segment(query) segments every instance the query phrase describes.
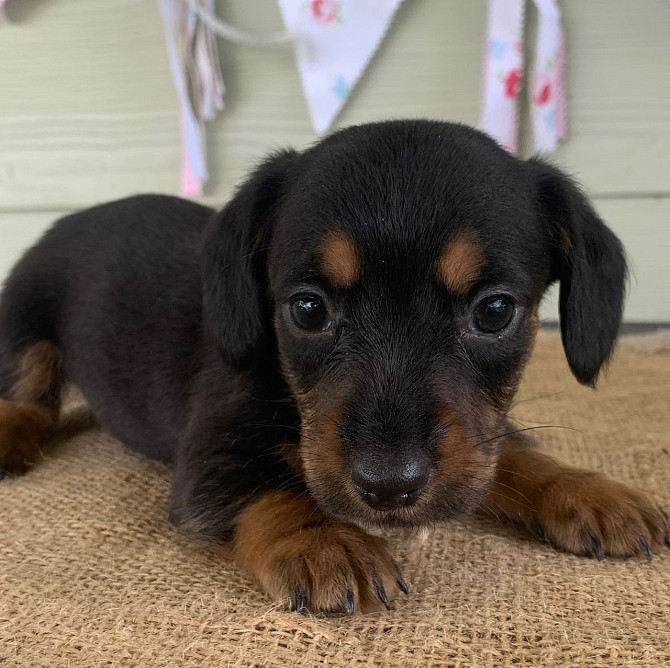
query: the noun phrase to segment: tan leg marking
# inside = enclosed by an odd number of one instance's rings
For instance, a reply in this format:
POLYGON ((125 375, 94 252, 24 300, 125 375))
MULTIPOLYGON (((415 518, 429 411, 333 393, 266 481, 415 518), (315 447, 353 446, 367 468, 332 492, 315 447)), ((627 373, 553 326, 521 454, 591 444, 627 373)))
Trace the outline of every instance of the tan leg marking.
POLYGON ((326 518, 309 497, 286 491, 277 491, 260 497, 243 510, 238 518, 233 546, 233 554, 238 564, 258 581, 273 599, 290 603, 292 608, 299 611, 352 613, 356 611, 368 612, 387 605, 398 587, 405 587, 385 540, 367 534, 358 527, 326 518))
POLYGON ((17 378, 10 392, 11 401, 0 400, 0 472, 15 475, 23 473, 41 457, 43 444, 52 435, 57 422, 60 405, 60 394, 62 385, 61 354, 50 342, 42 341, 28 348, 21 357, 18 364, 17 378))
POLYGON ((507 519, 524 527, 553 546, 576 554, 594 556, 600 559, 606 555, 625 557, 641 553, 651 560, 651 549, 666 543, 670 548, 670 525, 667 515, 647 493, 618 482, 598 473, 565 466, 534 449, 533 444, 510 437, 502 453, 494 486, 482 505, 482 510, 503 520, 507 519))

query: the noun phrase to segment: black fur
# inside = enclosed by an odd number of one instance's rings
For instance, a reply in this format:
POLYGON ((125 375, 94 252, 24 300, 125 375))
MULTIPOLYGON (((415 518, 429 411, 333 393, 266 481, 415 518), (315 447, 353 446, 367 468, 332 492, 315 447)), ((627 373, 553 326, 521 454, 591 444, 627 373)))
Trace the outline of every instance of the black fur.
POLYGON ((427 121, 404 121, 353 127, 333 135, 301 154, 286 151, 267 158, 221 212, 171 197, 141 196, 107 204, 62 219, 23 258, 8 279, 0 304, 0 388, 6 397, 22 351, 45 338, 62 350, 66 377, 81 389, 95 414, 111 432, 133 448, 176 464, 170 517, 185 530, 217 541, 229 536, 240 508, 264 490, 306 487, 326 512, 346 519, 385 524, 427 524, 473 508, 491 483, 490 475, 474 479, 434 475, 426 502, 404 511, 373 512, 349 494, 347 475, 358 469, 381 479, 397 476, 420 460, 438 468, 441 444, 451 427, 442 418, 447 407, 459 415, 468 436, 490 455, 533 339, 535 310, 549 283, 560 280, 562 337, 570 367, 580 382, 592 384, 611 352, 621 317, 625 263, 620 245, 568 177, 540 161, 519 162, 481 134, 463 126, 427 121), (477 282, 466 295, 453 295, 435 279, 434 262, 457 230, 472 230, 487 261, 477 282), (319 246, 333 230, 349 235, 361 255, 362 275, 349 289, 333 288, 320 270, 319 246), (501 292, 512 295, 518 307, 512 323, 500 336, 476 334, 468 323, 481 298, 501 292), (320 294, 332 311, 333 329, 314 335, 299 331, 291 319, 290 302, 300 291, 320 294), (319 439, 335 414, 343 477, 337 478, 324 464, 327 454, 319 439))

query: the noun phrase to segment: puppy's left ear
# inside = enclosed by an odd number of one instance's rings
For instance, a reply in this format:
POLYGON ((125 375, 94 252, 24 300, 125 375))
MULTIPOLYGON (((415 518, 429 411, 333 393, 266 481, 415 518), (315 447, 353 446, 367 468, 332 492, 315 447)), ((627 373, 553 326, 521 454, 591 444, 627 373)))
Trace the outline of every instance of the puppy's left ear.
POLYGON ((238 368, 249 366, 271 339, 271 326, 266 264, 267 249, 283 195, 286 191, 298 154, 294 151, 281 151, 267 158, 238 189, 232 199, 210 222, 205 230, 202 254, 202 290, 203 316, 206 329, 213 337, 225 359, 238 368))
POLYGON ((567 176, 549 164, 532 159, 529 163, 533 174, 534 189, 542 223, 548 234, 552 256, 551 282, 560 281, 559 308, 563 346, 571 371, 581 383, 594 386, 601 369, 611 355, 621 321, 627 272, 625 258, 621 243, 611 230, 605 225, 579 187, 567 176))

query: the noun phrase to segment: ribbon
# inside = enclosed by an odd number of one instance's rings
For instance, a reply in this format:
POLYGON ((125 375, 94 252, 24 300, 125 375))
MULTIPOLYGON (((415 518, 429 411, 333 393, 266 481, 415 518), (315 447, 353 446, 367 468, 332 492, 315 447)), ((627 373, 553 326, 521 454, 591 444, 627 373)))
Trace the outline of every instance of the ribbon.
POLYGON ((564 42, 559 8, 554 0, 534 0, 538 13, 538 27, 536 43, 534 69, 529 94, 534 146, 535 151, 551 152, 555 150, 559 140, 565 137, 565 100, 563 82, 564 60, 564 42))
POLYGON ((518 99, 523 84, 523 27, 525 0, 489 0, 487 21, 486 52, 484 60, 484 76, 483 105, 480 126, 510 152, 515 153, 517 149, 519 122, 518 99))
MULTIPOLYGON (((519 98, 524 78, 523 45, 523 31, 525 0, 489 0, 483 80, 483 100, 480 127, 512 153, 517 153, 519 128, 519 98)), ((563 84, 564 54, 560 12, 555 0, 533 0, 538 12, 538 31, 535 50, 535 66, 528 88, 534 151, 549 152, 555 150, 558 142, 565 134, 565 101, 563 84)))
MULTIPOLYGON (((181 191, 184 196, 201 195, 203 186, 208 177, 205 143, 204 122, 213 119, 224 106, 223 101, 224 86, 220 70, 215 39, 211 31, 200 19, 193 7, 179 0, 158 0, 164 24, 168 56, 174 84, 180 101, 180 124, 182 143, 181 191)), ((196 0, 200 7, 211 12, 214 8, 214 0, 196 0)))
POLYGON ((182 0, 188 4, 208 28, 218 36, 230 42, 255 46, 272 46, 285 44, 291 42, 295 37, 287 31, 281 33, 262 35, 250 34, 237 29, 223 21, 199 4, 199 0, 182 0))

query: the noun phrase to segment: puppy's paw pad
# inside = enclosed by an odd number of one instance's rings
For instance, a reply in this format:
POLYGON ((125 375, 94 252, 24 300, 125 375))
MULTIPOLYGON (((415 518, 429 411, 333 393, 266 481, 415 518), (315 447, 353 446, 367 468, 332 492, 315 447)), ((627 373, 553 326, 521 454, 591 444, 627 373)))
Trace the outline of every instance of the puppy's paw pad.
POLYGON ((384 540, 367 534, 356 528, 343 525, 323 524, 286 537, 273 546, 260 579, 268 593, 277 600, 290 601, 290 607, 299 612, 355 614, 354 612, 368 612, 382 608, 390 609, 390 602, 398 590, 407 592, 407 587, 384 540))
POLYGON ((558 476, 543 488, 535 503, 536 513, 529 528, 547 540, 554 547, 581 555, 593 556, 600 560, 605 556, 627 557, 640 554, 651 561, 653 549, 666 545, 670 548, 670 523, 666 514, 648 494, 595 473, 576 471, 570 471, 558 476))

